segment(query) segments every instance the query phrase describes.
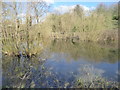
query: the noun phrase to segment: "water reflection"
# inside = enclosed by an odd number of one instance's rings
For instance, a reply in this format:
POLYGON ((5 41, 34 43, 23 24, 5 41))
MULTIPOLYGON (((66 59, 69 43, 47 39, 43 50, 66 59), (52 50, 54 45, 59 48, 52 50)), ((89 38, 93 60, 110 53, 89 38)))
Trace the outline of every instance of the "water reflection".
POLYGON ((54 53, 52 52, 57 53, 62 53, 67 54, 66 57, 67 60, 79 60, 80 58, 84 58, 86 60, 96 62, 105 62, 114 63, 118 61, 118 48, 116 47, 109 47, 102 45, 97 44, 95 43, 81 42, 77 42, 73 44, 72 42, 68 41, 69 42, 63 41, 53 41, 53 42, 50 48, 51 48, 51 52, 54 53))
MULTIPOLYGON (((112 78, 118 74, 114 74, 118 71, 118 65, 117 67, 118 61, 118 49, 115 47, 109 47, 104 45, 104 46, 98 44, 92 43, 79 42, 75 43, 63 41, 54 41, 50 43, 46 49, 45 47, 41 54, 37 54, 39 55, 36 57, 29 58, 23 57, 18 58, 18 57, 3 56, 3 82, 3 87, 19 87, 24 88, 22 87, 32 88, 37 87, 35 88, 55 87, 74 87, 76 83, 76 77, 83 76, 87 75, 88 73, 90 74, 90 78, 87 76, 86 77, 90 79, 91 78, 101 75, 105 76, 103 75, 109 76, 110 73, 112 78), (84 68, 86 64, 87 65, 91 65, 90 64, 94 66, 90 70, 88 66, 87 69, 84 68), (94 73, 92 72, 93 70, 94 72, 94 73)), ((117 76, 116 79, 118 78, 117 76)))
POLYGON ((3 60, 7 62, 5 62, 3 64, 3 71, 4 69, 3 76, 3 88, 6 87, 21 88, 25 87, 28 88, 32 88, 37 87, 37 88, 54 87, 67 87, 69 85, 69 87, 73 87, 75 78, 74 75, 71 75, 70 78, 67 74, 63 74, 68 76, 62 76, 62 73, 60 76, 60 73, 54 72, 52 72, 54 68, 45 66, 44 63, 45 65, 46 60, 43 60, 39 58, 33 58, 29 60, 26 58, 24 58, 25 60, 17 58, 9 57, 4 57, 5 59, 3 60), (68 83, 70 84, 66 84, 68 85, 65 84, 67 83, 68 83), (9 60, 8 63, 7 60, 8 60, 9 60), (72 82, 70 83, 68 82, 72 82), (63 85, 65 85, 67 85, 65 86, 63 85), (65 78, 66 77, 68 78, 65 78))

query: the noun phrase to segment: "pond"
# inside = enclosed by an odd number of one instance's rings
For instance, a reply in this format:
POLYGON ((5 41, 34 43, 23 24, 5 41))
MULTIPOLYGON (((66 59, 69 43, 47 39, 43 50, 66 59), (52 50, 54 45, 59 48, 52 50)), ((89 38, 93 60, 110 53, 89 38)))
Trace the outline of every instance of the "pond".
POLYGON ((90 78, 94 78, 96 76, 100 76, 105 78, 108 80, 117 81, 119 73, 118 68, 118 64, 120 63, 118 59, 118 50, 117 46, 104 45, 98 44, 91 42, 75 42, 58 40, 54 40, 45 48, 44 49, 41 54, 38 55, 31 58, 23 57, 17 58, 19 57, 12 57, 3 55, 2 64, 3 71, 2 80, 3 87, 24 87, 28 88, 32 87, 36 88, 57 87, 74 87, 76 80, 80 77, 89 80, 89 77, 85 77, 86 73, 90 75, 90 78))

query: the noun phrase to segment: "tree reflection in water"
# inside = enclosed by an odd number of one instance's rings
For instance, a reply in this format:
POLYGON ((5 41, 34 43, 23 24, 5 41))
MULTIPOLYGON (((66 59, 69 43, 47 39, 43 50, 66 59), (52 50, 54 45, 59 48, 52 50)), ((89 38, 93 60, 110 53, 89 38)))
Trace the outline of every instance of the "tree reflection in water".
MULTIPOLYGON (((52 69, 54 68, 50 67, 48 68, 43 64, 47 61, 45 60, 41 60, 37 58, 32 58, 31 60, 26 58, 24 58, 20 59, 11 57, 12 58, 8 57, 8 58, 6 57, 5 59, 9 59, 9 61, 3 64, 3 87, 10 87, 17 88, 17 87, 21 88, 25 87, 28 88, 32 88, 37 87, 37 88, 54 87, 73 87, 74 83, 74 77, 75 79, 74 75, 68 76, 67 77, 69 78, 63 78, 66 77, 59 73, 55 72, 53 74, 52 69)), ((69 74, 65 74, 63 75, 67 75, 69 74)))
MULTIPOLYGON (((101 79, 102 77, 103 70, 100 70, 88 65, 87 66, 83 64, 82 68, 80 65, 80 71, 77 72, 79 73, 69 72, 63 72, 61 73, 56 71, 56 73, 54 70, 55 68, 51 66, 46 66, 46 64, 44 64, 50 60, 49 58, 54 54, 52 53, 58 53, 56 54, 63 53, 64 55, 65 60, 72 60, 76 61, 80 59, 81 58, 85 58, 83 59, 88 61, 95 62, 104 62, 113 63, 118 62, 118 49, 115 47, 102 46, 94 43, 87 43, 79 42, 81 43, 75 42, 74 44, 71 42, 61 41, 57 41, 55 42, 51 42, 51 44, 49 44, 47 48, 44 49, 41 54, 35 57, 30 58, 24 57, 23 56, 19 58, 18 57, 6 56, 3 55, 3 64, 2 62, 3 70, 3 75, 2 79, 3 87, 24 88, 24 87, 29 88, 33 88, 60 87, 84 87, 86 85, 92 87, 91 83, 95 82, 94 79, 99 78, 101 79), (79 84, 81 85, 76 86, 76 84, 79 84), (81 83, 81 81, 84 85, 80 84, 81 83)), ((109 86, 111 84, 110 82, 109 86)))

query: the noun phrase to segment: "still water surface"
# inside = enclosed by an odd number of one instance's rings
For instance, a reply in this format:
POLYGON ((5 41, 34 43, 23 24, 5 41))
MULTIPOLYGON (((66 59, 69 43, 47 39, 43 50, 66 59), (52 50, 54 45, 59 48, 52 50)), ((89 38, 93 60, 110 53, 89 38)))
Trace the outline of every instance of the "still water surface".
POLYGON ((34 87, 38 88, 43 87, 64 87, 66 83, 69 83, 68 87, 74 87, 74 85, 76 81, 80 76, 84 76, 85 74, 92 73, 89 75, 93 75, 90 77, 94 77, 96 75, 104 77, 109 80, 113 80, 117 81, 118 79, 118 64, 120 63, 118 59, 118 48, 115 46, 103 45, 92 43, 88 43, 83 42, 75 43, 68 41, 69 42, 61 41, 52 41, 52 43, 48 45, 48 47, 43 50, 41 54, 36 57, 31 57, 33 58, 29 59, 25 57, 17 58, 19 57, 13 57, 3 56, 3 82, 3 87, 34 87))

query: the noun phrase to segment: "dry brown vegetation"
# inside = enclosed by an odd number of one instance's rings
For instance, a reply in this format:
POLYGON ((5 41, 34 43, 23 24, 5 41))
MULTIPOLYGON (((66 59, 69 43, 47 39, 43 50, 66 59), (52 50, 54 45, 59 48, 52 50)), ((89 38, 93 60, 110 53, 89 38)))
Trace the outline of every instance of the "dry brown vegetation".
POLYGON ((2 45, 2 52, 8 55, 20 55, 20 51, 21 52, 26 55, 31 56, 32 54, 36 54, 40 52, 41 52, 42 48, 46 46, 47 46, 48 42, 49 41, 53 39, 60 39, 69 40, 67 39, 76 40, 89 41, 102 42, 113 43, 117 44, 118 39, 117 41, 118 35, 117 36, 118 21, 118 4, 115 4, 108 7, 106 5, 102 4, 98 5, 98 6, 95 10, 91 11, 89 11, 87 16, 81 6, 77 5, 76 6, 74 10, 70 13, 59 14, 57 13, 53 13, 47 16, 46 16, 46 12, 48 12, 50 6, 48 6, 45 2, 41 1, 36 3, 32 2, 24 3, 10 2, 4 3, 2 1, 2 45), (25 14, 24 18, 17 17, 22 13, 19 13, 23 11, 25 12, 25 14), (43 20, 44 16, 47 17, 43 20))

